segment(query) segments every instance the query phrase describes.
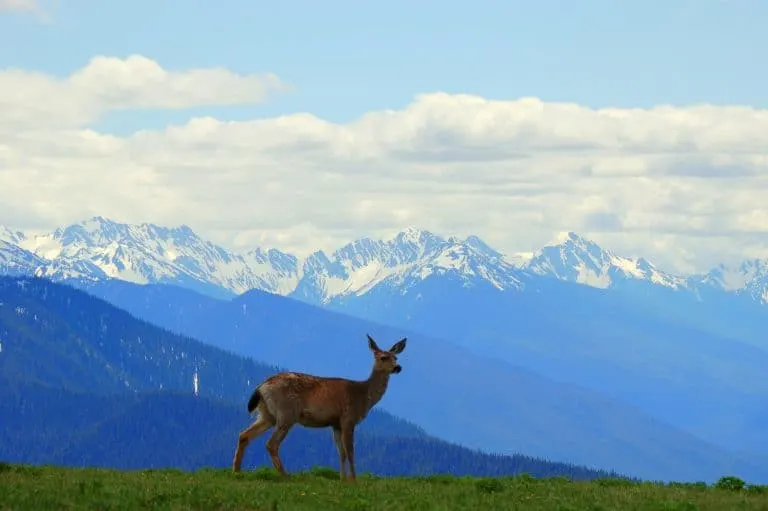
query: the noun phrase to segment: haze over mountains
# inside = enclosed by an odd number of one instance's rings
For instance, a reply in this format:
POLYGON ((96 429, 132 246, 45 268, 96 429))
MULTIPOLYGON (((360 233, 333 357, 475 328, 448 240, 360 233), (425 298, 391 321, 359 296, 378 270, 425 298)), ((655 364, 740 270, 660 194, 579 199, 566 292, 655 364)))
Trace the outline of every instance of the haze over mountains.
POLYGON ((389 337, 408 334, 410 363, 399 380, 410 388, 381 402, 384 409, 412 421, 438 437, 495 452, 517 452, 605 468, 650 478, 706 479, 730 470, 761 478, 768 455, 768 381, 764 378, 768 349, 763 333, 768 326, 766 261, 748 261, 734 268, 718 267, 704 275, 682 276, 666 272, 643 258, 622 257, 573 233, 565 233, 534 253, 504 256, 473 235, 463 240, 409 228, 388 240, 359 239, 328 255, 319 251, 303 259, 273 249, 236 253, 199 238, 189 227, 165 228, 149 224, 127 225, 98 217, 45 234, 0 230, 0 274, 43 276, 77 286, 151 323, 269 364, 328 374, 354 374, 365 355, 348 343, 372 329, 389 337), (426 392, 430 384, 441 391, 426 392))

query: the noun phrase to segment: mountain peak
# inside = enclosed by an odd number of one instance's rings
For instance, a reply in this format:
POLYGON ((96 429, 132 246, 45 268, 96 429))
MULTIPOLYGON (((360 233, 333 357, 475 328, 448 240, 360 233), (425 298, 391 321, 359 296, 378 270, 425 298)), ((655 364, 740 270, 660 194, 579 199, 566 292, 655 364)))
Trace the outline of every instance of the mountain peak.
POLYGON ((64 227, 64 230, 75 228, 81 228, 89 232, 108 232, 113 231, 121 227, 127 227, 127 224, 121 223, 102 216, 94 216, 87 219, 71 224, 68 226, 64 227))
POLYGON ((431 240, 436 240, 443 239, 427 230, 421 229, 410 225, 398 233, 390 240, 399 243, 422 244, 426 241, 431 240))
POLYGON ((97 215, 80 222, 81 224, 85 224, 112 225, 119 223, 108 218, 104 217, 100 215, 97 215))
POLYGON ((754 258, 743 261, 739 264, 733 265, 720 264, 704 275, 691 277, 690 282, 710 286, 723 291, 749 295, 758 302, 768 303, 768 260, 754 258))
POLYGON ((544 247, 553 247, 566 245, 589 246, 596 246, 595 243, 573 231, 560 231, 551 240, 544 244, 544 247))
POLYGON ((475 235, 471 235, 464 239, 462 243, 470 247, 476 251, 487 256, 495 259, 499 259, 503 257, 501 253, 494 249, 479 237, 475 235))
POLYGON ((236 254, 201 238, 186 224, 171 228, 148 223, 126 224, 101 216, 95 216, 57 229, 53 232, 36 234, 18 242, 19 246, 44 259, 45 274, 57 278, 116 278, 138 283, 173 283, 184 282, 187 287, 225 297, 253 288, 259 288, 271 292, 289 293, 294 287, 298 278, 295 258, 278 252, 247 254, 236 254))
POLYGON ((517 270, 596 287, 609 287, 642 281, 671 288, 710 286, 728 291, 748 293, 768 303, 768 261, 756 259, 728 268, 721 266, 706 274, 685 279, 665 273, 643 258, 622 257, 573 231, 561 231, 534 253, 501 254, 476 235, 445 237, 415 226, 408 226, 387 239, 359 238, 328 254, 321 251, 300 259, 275 249, 257 249, 241 254, 229 251, 200 237, 186 223, 175 227, 164 227, 149 223, 127 224, 99 215, 47 232, 27 234, 0 226, 0 241, 8 242, 0 248, 5 268, 29 266, 29 270, 57 278, 116 278, 136 282, 183 282, 195 289, 206 290, 221 288, 227 293, 238 293, 254 288, 289 296, 298 289, 303 296, 325 300, 333 296, 364 293, 384 282, 399 286, 410 279, 414 282, 436 272, 470 279, 481 278, 507 290, 521 274, 517 270))
POLYGON ((604 288, 612 287, 628 281, 646 281, 675 289, 683 284, 683 279, 662 272, 644 258, 635 259, 616 255, 611 251, 602 248, 594 242, 572 231, 565 231, 560 233, 552 240, 535 253, 533 259, 519 266, 540 275, 547 275, 562 280, 585 284, 593 287, 604 288))
POLYGON ((127 225, 116 222, 101 216, 95 216, 87 219, 64 226, 57 229, 52 234, 40 234, 33 236, 36 238, 51 238, 59 240, 64 244, 70 244, 79 241, 87 244, 94 242, 94 237, 110 239, 114 240, 119 237, 119 232, 127 227, 127 225))

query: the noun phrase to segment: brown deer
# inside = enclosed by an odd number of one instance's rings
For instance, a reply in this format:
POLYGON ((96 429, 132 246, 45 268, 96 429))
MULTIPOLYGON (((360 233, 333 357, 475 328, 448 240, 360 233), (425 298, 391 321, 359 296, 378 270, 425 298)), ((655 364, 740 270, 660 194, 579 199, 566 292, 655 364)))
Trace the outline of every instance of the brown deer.
POLYGON ((265 445, 274 466, 284 477, 289 476, 278 454, 279 448, 290 429, 297 423, 309 428, 331 427, 335 444, 339 454, 341 481, 347 479, 345 460, 349 463, 349 480, 356 481, 354 458, 354 430, 372 408, 383 396, 387 388, 390 375, 399 373, 402 369, 397 362, 397 355, 404 351, 406 344, 406 337, 397 342, 387 351, 381 350, 371 336, 367 334, 369 349, 373 352, 374 361, 371 373, 367 380, 361 381, 331 377, 319 377, 303 373, 285 372, 273 375, 256 387, 246 407, 251 414, 258 408, 259 416, 253 424, 240 433, 233 463, 233 472, 239 472, 245 450, 252 440, 274 426, 274 431, 265 445))

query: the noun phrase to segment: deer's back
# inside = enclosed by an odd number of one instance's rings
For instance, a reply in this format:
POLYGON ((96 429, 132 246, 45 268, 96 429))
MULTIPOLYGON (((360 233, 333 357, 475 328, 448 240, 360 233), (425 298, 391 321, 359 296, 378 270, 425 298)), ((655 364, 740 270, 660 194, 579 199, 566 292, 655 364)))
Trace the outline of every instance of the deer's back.
POLYGON ((356 382, 344 378, 320 377, 303 373, 287 372, 271 376, 262 383, 260 390, 269 411, 280 420, 285 421, 297 422, 309 427, 322 427, 338 425, 344 416, 356 410, 356 382))

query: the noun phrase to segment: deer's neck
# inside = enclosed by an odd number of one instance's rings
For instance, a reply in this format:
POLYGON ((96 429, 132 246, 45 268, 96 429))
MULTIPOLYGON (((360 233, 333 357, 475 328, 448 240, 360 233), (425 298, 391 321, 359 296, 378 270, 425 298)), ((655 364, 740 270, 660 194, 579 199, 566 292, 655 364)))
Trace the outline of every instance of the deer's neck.
POLYGON ((370 410, 375 404, 379 402, 385 393, 389 382, 389 373, 378 371, 374 369, 369 377, 365 382, 366 386, 366 412, 370 410))

